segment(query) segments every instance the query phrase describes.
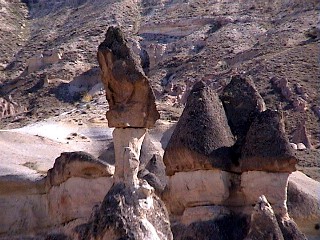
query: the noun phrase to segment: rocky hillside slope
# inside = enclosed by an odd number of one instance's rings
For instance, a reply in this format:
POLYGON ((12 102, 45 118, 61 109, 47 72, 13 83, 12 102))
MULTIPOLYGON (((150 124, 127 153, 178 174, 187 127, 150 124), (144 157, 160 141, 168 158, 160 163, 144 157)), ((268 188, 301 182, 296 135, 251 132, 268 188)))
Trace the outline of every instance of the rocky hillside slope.
POLYGON ((191 1, 138 0, 108 1, 96 0, 92 1, 80 0, 55 1, 51 0, 34 0, 14 1, 0 0, 1 21, 0 44, 2 54, 0 58, 0 95, 2 99, 1 128, 11 128, 34 122, 79 106, 79 101, 95 101, 93 86, 99 82, 96 55, 98 43, 102 41, 109 25, 119 25, 127 35, 135 52, 140 55, 144 68, 154 88, 163 119, 177 119, 192 84, 201 79, 218 92, 230 81, 230 76, 240 72, 251 77, 269 108, 281 110, 285 119, 287 133, 291 141, 297 143, 301 142, 310 147, 319 148, 319 103, 318 99, 319 75, 318 52, 319 48, 319 29, 316 24, 319 11, 318 0, 297 1, 272 0, 265 2, 258 2, 250 0, 238 1, 191 1), (296 138, 293 137, 295 131, 301 124, 306 130, 296 138))

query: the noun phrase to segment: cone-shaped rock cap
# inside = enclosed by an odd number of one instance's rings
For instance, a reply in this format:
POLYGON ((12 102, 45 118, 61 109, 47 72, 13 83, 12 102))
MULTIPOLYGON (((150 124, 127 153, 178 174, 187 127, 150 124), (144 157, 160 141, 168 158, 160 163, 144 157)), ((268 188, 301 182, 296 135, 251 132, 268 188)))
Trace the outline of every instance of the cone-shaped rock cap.
POLYGON ((220 98, 223 103, 229 123, 232 133, 241 141, 245 136, 249 128, 252 121, 256 115, 260 112, 265 110, 265 104, 263 99, 257 90, 253 82, 250 78, 246 78, 239 75, 232 76, 232 78, 230 83, 226 86, 221 95, 220 98))
POLYGON ((271 110, 266 110, 257 116, 252 123, 245 140, 245 144, 242 149, 242 153, 240 161, 240 166, 242 171, 250 171, 255 170, 275 172, 292 172, 296 170, 295 165, 297 162, 284 131, 284 126, 279 112, 271 110))
POLYGON ((184 171, 192 171, 202 169, 215 169, 213 168, 228 169, 231 167, 231 159, 229 155, 229 147, 234 144, 233 136, 229 127, 222 104, 215 92, 208 87, 203 82, 199 82, 194 85, 187 100, 186 106, 179 120, 165 151, 164 158, 164 162, 166 166, 166 173, 172 176, 175 172, 184 171))
POLYGON ((110 27, 107 31, 105 40, 99 46, 97 55, 99 64, 102 71, 102 81, 106 91, 106 95, 109 105, 109 111, 107 112, 107 116, 109 127, 133 127, 146 128, 153 127, 155 122, 160 116, 156 108, 154 95, 149 83, 149 82, 142 69, 138 58, 129 47, 127 41, 119 28, 114 27, 110 27))

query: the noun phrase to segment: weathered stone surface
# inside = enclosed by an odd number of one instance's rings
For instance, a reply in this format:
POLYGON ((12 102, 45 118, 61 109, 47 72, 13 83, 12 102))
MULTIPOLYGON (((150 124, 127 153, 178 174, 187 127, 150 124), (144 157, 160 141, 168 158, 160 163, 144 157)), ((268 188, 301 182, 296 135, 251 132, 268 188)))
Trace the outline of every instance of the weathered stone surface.
POLYGON ((288 184, 288 196, 287 203, 289 215, 293 218, 296 223, 301 231, 306 234, 308 238, 313 239, 320 234, 320 229, 316 229, 316 225, 320 223, 320 183, 308 177, 304 174, 298 171, 297 171, 290 174, 288 184))
POLYGON ((260 239, 269 240, 284 240, 281 230, 279 226, 274 212, 271 206, 263 194, 259 199, 257 204, 255 206, 253 212, 251 216, 251 220, 250 227, 248 235, 244 240, 262 240, 260 239))
POLYGON ((142 188, 146 188, 142 186, 135 191, 130 187, 123 183, 118 183, 111 188, 100 207, 93 215, 89 222, 86 224, 81 225, 76 228, 77 234, 77 239, 106 239, 110 240, 125 239, 130 239, 163 240, 173 240, 170 228, 170 223, 168 218, 168 214, 164 205, 160 199, 154 194, 149 192, 149 194, 144 196, 145 192, 142 188))
POLYGON ((47 200, 46 196, 42 193, 34 194, 29 194, 17 192, 13 194, 12 193, 6 194, 2 193, 0 196, 0 240, 3 235, 8 237, 9 240, 11 236, 22 234, 26 234, 37 229, 43 228, 49 226, 50 220, 47 213, 47 200))
POLYGON ((59 186, 63 182, 72 177, 91 178, 106 177, 110 177, 113 173, 110 169, 106 163, 96 159, 88 153, 82 152, 63 152, 56 160, 52 169, 49 170, 47 176, 47 185, 50 189, 51 186, 59 186))
POLYGON ((139 160, 141 147, 147 130, 143 128, 116 128, 113 132, 114 145, 115 155, 115 181, 118 182, 122 181, 127 183, 131 185, 134 185, 138 183, 138 177, 137 177, 139 169, 139 165, 140 161, 139 160))
POLYGON ((167 205, 168 209, 171 213, 181 215, 185 208, 190 207, 209 205, 219 205, 223 203, 229 196, 229 191, 230 183, 229 176, 228 172, 217 170, 197 170, 199 171, 185 172, 179 172, 169 177, 167 188, 164 194, 164 199, 167 205))
POLYGON ((224 107, 232 133, 237 137, 238 141, 242 142, 245 137, 248 130, 252 121, 258 113, 263 111, 266 109, 265 104, 263 99, 257 90, 252 80, 238 75, 232 77, 231 81, 224 89, 220 97, 224 107))
MULTIPOLYGON (((165 172, 165 165, 164 165, 162 157, 160 155, 154 154, 152 158, 148 161, 147 165, 142 168, 144 169, 139 170, 138 177, 142 179, 144 179, 155 189, 157 193, 161 193, 164 190, 167 183, 168 179, 165 172)), ((141 163, 140 166, 141 168, 141 163)))
MULTIPOLYGON (((102 162, 98 161, 88 154, 83 152, 71 152, 69 153, 63 153, 57 158, 53 168, 49 170, 47 177, 41 177, 37 174, 26 176, 1 176, 0 181, 0 239, 2 234, 10 237, 8 239, 15 239, 13 236, 35 234, 51 228, 61 231, 73 222, 82 223, 86 222, 89 218, 93 207, 101 203, 106 193, 111 187, 114 181, 106 165, 102 162)), ((48 239, 44 237, 38 239, 48 239)))
POLYGON ((279 112, 270 110, 266 110, 258 115, 254 120, 251 125, 246 137, 240 160, 240 166, 242 171, 253 171, 257 170, 275 172, 292 172, 296 170, 295 166, 297 162, 284 131, 284 125, 279 112))
POLYGON ((287 212, 286 202, 287 198, 287 185, 288 181, 289 173, 274 173, 258 171, 251 171, 242 173, 241 178, 241 188, 245 198, 246 205, 250 205, 255 204, 257 200, 261 195, 265 195, 269 201, 273 208, 276 213, 279 214, 285 215, 287 212))
POLYGON ((302 143, 307 147, 305 148, 312 148, 312 145, 310 140, 309 135, 306 128, 305 123, 299 123, 297 127, 294 131, 292 135, 292 142, 297 144, 302 143))
POLYGON ((300 231, 297 225, 291 218, 279 216, 277 214, 277 220, 280 228, 283 235, 284 240, 307 240, 306 236, 300 231))
POLYGON ((213 205, 211 206, 199 206, 188 208, 185 209, 182 216, 181 220, 181 224, 188 225, 194 222, 207 221, 212 220, 216 220, 230 214, 230 210, 226 207, 222 206, 213 205))
POLYGON ((154 95, 147 78, 144 74, 137 57, 129 47, 127 41, 124 37, 120 29, 115 27, 109 27, 104 41, 99 45, 98 52, 98 60, 102 73, 102 81, 104 84, 106 91, 106 95, 109 105, 109 111, 107 112, 107 116, 109 127, 143 127, 148 128, 153 127, 155 122, 160 116, 156 108, 154 95))
POLYGON ((193 171, 203 169, 212 169, 219 168, 225 170, 232 167, 229 147, 234 144, 233 136, 227 123, 227 120, 221 103, 215 92, 206 86, 204 82, 197 82, 194 86, 188 98, 186 106, 166 148, 164 156, 164 162, 166 166, 166 171, 167 175, 172 175, 176 172, 187 171, 193 171))
POLYGON ((13 116, 20 113, 27 111, 28 110, 24 107, 13 101, 13 100, 10 96, 6 98, 4 98, 0 97, 0 119, 3 118, 13 116))
POLYGON ((28 59, 27 66, 28 64, 28 69, 27 67, 28 73, 29 73, 40 70, 40 69, 46 65, 56 63, 60 61, 62 57, 62 53, 58 50, 57 49, 53 49, 51 50, 43 51, 43 52, 32 57, 28 59))
POLYGON ((90 179, 86 179, 81 177, 72 177, 62 183, 58 186, 53 186, 47 194, 48 203, 48 218, 50 218, 50 225, 57 225, 75 220, 76 219, 80 219, 85 222, 91 216, 92 209, 95 205, 99 205, 102 201, 105 195, 114 183, 113 178, 109 177, 98 177, 90 179))

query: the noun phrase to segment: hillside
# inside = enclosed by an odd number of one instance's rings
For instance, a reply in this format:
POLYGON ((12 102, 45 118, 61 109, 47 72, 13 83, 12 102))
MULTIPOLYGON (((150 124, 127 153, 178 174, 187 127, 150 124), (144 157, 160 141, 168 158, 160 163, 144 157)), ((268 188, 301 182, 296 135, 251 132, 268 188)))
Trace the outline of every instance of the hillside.
POLYGON ((1 14, 1 40, 0 73, 1 80, 0 96, 19 108, 14 113, 24 112, 17 116, 5 115, 1 122, 1 128, 13 128, 53 116, 81 106, 81 99, 85 96, 90 100, 97 102, 96 97, 86 95, 95 84, 99 82, 96 55, 97 46, 102 40, 109 25, 119 25, 129 38, 135 52, 141 56, 143 66, 154 87, 163 119, 177 119, 181 112, 185 96, 194 82, 202 80, 218 91, 228 82, 232 74, 239 73, 251 76, 268 107, 282 111, 285 118, 287 134, 291 137, 297 126, 304 122, 313 147, 319 148, 319 95, 317 90, 319 86, 319 66, 318 62, 319 42, 319 31, 315 22, 320 11, 316 0, 298 1, 272 0, 262 4, 252 0, 238 1, 136 1, 130 0, 118 1, 86 0, 70 1, 39 0, 11 1, 1 0, 0 4, 1 14), (274 80, 282 81, 286 89, 282 90, 277 84, 273 84, 274 80), (69 85, 76 86, 71 92, 69 85))

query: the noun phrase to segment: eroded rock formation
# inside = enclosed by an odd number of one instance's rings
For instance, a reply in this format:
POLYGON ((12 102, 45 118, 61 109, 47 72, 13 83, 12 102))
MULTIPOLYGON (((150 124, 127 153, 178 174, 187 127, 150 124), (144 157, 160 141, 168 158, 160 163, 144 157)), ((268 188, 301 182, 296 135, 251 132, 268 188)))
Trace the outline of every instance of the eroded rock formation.
POLYGON ((131 186, 124 183, 116 183, 108 193, 100 207, 93 215, 92 219, 86 224, 77 227, 76 230, 78 233, 78 239, 130 239, 163 240, 172 239, 172 235, 168 218, 168 214, 165 207, 159 197, 154 194, 152 186, 147 189, 148 184, 133 193, 131 186))
POLYGON ((252 80, 248 78, 241 77, 240 75, 236 75, 232 77, 230 82, 224 89, 220 97, 224 107, 228 120, 232 132, 237 138, 241 143, 250 127, 251 123, 258 113, 266 110, 265 104, 263 99, 259 93, 256 89, 252 80))
POLYGON ((24 107, 13 101, 13 100, 10 96, 6 99, 4 98, 0 98, 0 119, 3 118, 17 115, 18 114, 26 111, 28 110, 24 107))
POLYGON ((275 215, 273 210, 271 206, 263 194, 259 199, 257 204, 255 205, 254 210, 251 216, 251 222, 249 232, 245 240, 257 240, 261 239, 272 240, 284 240, 283 236, 275 215))
POLYGON ((250 171, 254 170, 274 172, 292 172, 296 170, 295 166, 298 160, 294 156, 287 137, 286 136, 284 130, 284 125, 279 112, 270 110, 266 110, 266 111, 259 113, 253 121, 247 133, 244 145, 242 148, 240 163, 241 169, 243 171, 250 171))
POLYGON ((110 108, 107 114, 109 126, 115 127, 113 134, 115 158, 115 167, 114 184, 107 194, 99 209, 93 211, 92 217, 87 224, 81 225, 76 228, 77 239, 131 239, 168 240, 172 239, 169 218, 166 208, 161 199, 154 194, 154 189, 147 181, 138 178, 141 148, 148 128, 153 126, 159 115, 156 109, 154 96, 147 79, 143 73, 141 67, 129 47, 119 28, 110 27, 107 32, 105 41, 99 46, 98 55, 99 64, 102 70, 102 79, 106 89, 106 95, 110 108))
MULTIPOLYGON (((43 232, 50 234, 58 230, 67 234, 71 234, 73 228, 78 224, 85 223, 89 219, 93 206, 98 205, 102 202, 106 192, 110 189, 113 183, 113 179, 108 165, 83 152, 73 152, 69 153, 62 153, 60 157, 56 159, 54 166, 50 169, 47 177, 36 174, 22 178, 21 176, 0 176, 0 198, 1 206, 5 206, 0 210, 0 239, 4 233, 10 239, 15 239, 14 236, 26 236, 22 239, 29 239, 27 236, 43 232)), ((34 239, 48 239, 45 236, 34 239)))
POLYGON ((146 128, 152 127, 157 119, 159 119, 159 114, 156 108, 154 94, 142 69, 136 56, 130 48, 120 29, 115 27, 110 27, 107 32, 105 40, 99 45, 98 52, 98 59, 100 67, 102 71, 102 81, 104 84, 106 92, 106 97, 109 104, 109 111, 107 112, 107 116, 109 127, 118 127, 123 128, 127 127, 146 128))
POLYGON ((292 135, 292 142, 297 144, 302 143, 307 147, 305 148, 312 148, 312 146, 309 135, 306 128, 305 123, 302 122, 298 124, 292 135))
MULTIPOLYGON (((287 194, 288 178, 291 172, 295 171, 295 165, 297 161, 284 131, 284 125, 279 112, 265 109, 264 102, 251 80, 236 75, 225 88, 221 96, 224 108, 219 99, 204 83, 197 83, 189 95, 186 107, 168 144, 165 152, 164 159, 169 177, 168 183, 163 196, 169 210, 176 222, 177 227, 173 227, 173 232, 177 239, 197 239, 205 231, 204 226, 220 229, 223 234, 226 228, 222 229, 221 221, 239 221, 243 232, 239 231, 239 239, 257 239, 263 235, 267 239, 304 239, 294 222, 289 218, 287 208, 287 194), (250 222, 252 207, 262 195, 267 196, 260 199, 250 222), (227 150, 227 155, 216 155, 217 148, 227 150), (195 231, 191 234, 186 232, 191 228, 195 231), (268 221, 273 224, 267 226, 263 226, 268 221), (217 161, 215 156, 224 156, 217 161), (189 214, 196 211, 197 214, 189 214)), ((202 237, 204 239, 215 239, 212 235, 202 237)), ((233 236, 236 230, 232 230, 228 233, 233 236)), ((222 236, 218 239, 229 239, 222 236)), ((214 231, 208 234, 215 234, 214 231)))
POLYGON ((234 138, 228 125, 226 116, 221 103, 216 93, 204 84, 204 82, 197 82, 194 86, 189 95, 186 106, 175 129, 167 146, 164 156, 164 162, 166 165, 166 172, 168 176, 172 175, 176 172, 183 172, 194 171, 202 169, 213 169, 217 168, 224 169, 231 169, 230 148, 234 143, 234 138))

